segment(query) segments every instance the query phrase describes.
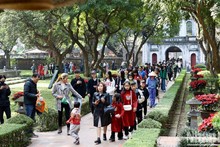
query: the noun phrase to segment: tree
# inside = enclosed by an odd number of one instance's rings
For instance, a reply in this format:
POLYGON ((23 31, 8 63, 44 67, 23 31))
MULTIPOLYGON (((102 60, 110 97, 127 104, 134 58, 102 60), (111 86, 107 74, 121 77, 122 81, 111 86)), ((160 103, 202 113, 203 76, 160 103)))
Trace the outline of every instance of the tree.
POLYGON ((1 46, 0 48, 5 52, 6 62, 6 68, 11 68, 10 61, 10 53, 15 45, 17 44, 16 42, 19 37, 19 26, 21 26, 22 25, 18 22, 12 17, 8 17, 6 13, 2 12, 3 13, 0 13, 0 46, 1 46))
POLYGON ((151 41, 158 42, 164 38, 166 37, 170 37, 174 35, 176 35, 179 30, 179 23, 180 15, 174 11, 172 10, 175 8, 170 6, 171 5, 173 6, 172 1, 168 6, 168 1, 161 2, 163 1, 158 1, 146 0, 141 6, 138 11, 134 11, 132 15, 132 16, 135 20, 135 21, 129 24, 127 24, 125 28, 120 30, 117 34, 118 41, 117 38, 115 41, 120 43, 126 51, 126 61, 129 63, 126 65, 129 65, 131 60, 134 67, 135 66, 136 66, 138 62, 138 56, 144 44, 150 39, 151 41))
POLYGON ((197 40, 198 40, 205 57, 207 67, 211 72, 213 75, 217 77, 217 73, 220 73, 220 54, 219 49, 220 51, 219 32, 219 18, 220 13, 219 10, 220 2, 217 0, 198 0, 190 1, 186 0, 182 0, 176 3, 179 5, 183 11, 187 12, 196 22, 198 26, 197 40))
MULTIPOLYGON (((6 12, 8 16, 8 17, 12 17, 16 18, 15 21, 22 23, 21 28, 22 32, 20 31, 21 38, 25 41, 25 43, 32 47, 35 46, 41 49, 46 50, 51 50, 54 54, 54 56, 56 63, 59 67, 62 72, 62 62, 66 55, 66 54, 71 52, 74 47, 74 43, 71 39, 68 34, 64 33, 63 28, 61 22, 59 22, 57 18, 53 14, 53 12, 61 13, 61 11, 57 10, 53 10, 53 11, 31 12, 32 11, 22 12, 18 12, 8 11, 6 12), (21 33, 24 32, 26 33, 21 33)), ((59 14, 64 16, 65 18, 65 14, 59 14)))
POLYGON ((104 53, 108 42, 110 37, 117 32, 122 28, 123 24, 130 20, 130 13, 138 8, 139 4, 139 1, 128 1, 126 2, 122 0, 110 0, 112 1, 106 0, 101 1, 99 0, 93 0, 75 7, 75 12, 78 10, 78 13, 69 13, 68 21, 70 25, 64 25, 66 32, 70 33, 72 39, 82 51, 84 59, 84 65, 86 70, 84 74, 88 75, 91 68, 94 69, 101 68, 100 64, 104 57, 104 53), (101 50, 99 53, 97 50, 98 46, 100 46, 101 50))

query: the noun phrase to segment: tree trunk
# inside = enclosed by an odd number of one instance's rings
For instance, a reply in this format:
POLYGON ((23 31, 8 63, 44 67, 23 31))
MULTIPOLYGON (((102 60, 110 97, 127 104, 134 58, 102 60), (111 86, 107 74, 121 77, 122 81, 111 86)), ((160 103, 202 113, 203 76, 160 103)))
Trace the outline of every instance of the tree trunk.
POLYGON ((6 60, 6 69, 10 69, 11 67, 10 60, 10 56, 9 52, 5 52, 6 60))
POLYGON ((56 54, 56 64, 58 67, 59 73, 63 73, 63 66, 62 62, 63 58, 62 55, 58 54, 56 54))
POLYGON ((89 77, 90 71, 89 62, 88 53, 87 52, 83 52, 83 57, 84 71, 84 76, 89 77))

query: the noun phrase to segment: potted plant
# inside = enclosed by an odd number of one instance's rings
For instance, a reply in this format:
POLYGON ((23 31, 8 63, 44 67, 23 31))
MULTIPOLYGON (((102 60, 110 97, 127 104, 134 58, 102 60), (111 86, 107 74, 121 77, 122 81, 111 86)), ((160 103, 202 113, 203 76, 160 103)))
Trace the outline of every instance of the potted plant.
POLYGON ((218 136, 220 141, 220 112, 219 112, 215 114, 212 120, 212 124, 214 129, 218 131, 218 136))
POLYGON ((193 91, 194 92, 194 96, 204 94, 202 90, 205 89, 206 85, 206 81, 204 80, 193 80, 195 81, 191 81, 190 84, 190 89, 189 87, 190 91, 193 91))
POLYGON ((200 125, 199 124, 198 131, 200 132, 215 133, 215 129, 213 127, 212 120, 214 116, 214 114, 211 114, 208 118, 204 119, 200 125))
POLYGON ((211 113, 212 114, 213 114, 219 110, 220 95, 216 94, 202 94, 204 95, 199 95, 195 96, 196 99, 202 102, 201 107, 201 117, 204 119, 209 117, 211 113))

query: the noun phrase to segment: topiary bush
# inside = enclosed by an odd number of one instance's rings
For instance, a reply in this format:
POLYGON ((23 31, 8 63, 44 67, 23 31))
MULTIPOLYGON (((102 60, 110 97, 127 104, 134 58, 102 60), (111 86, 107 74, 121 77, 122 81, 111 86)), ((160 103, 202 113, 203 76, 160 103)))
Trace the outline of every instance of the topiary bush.
MULTIPOLYGON (((53 131, 57 129, 58 127, 58 114, 57 110, 50 108, 48 108, 48 112, 45 112, 40 115, 39 114, 36 118, 37 128, 35 128, 39 131, 53 131)), ((63 116, 65 116, 64 114, 63 116)))
POLYGON ((206 69, 206 65, 204 64, 197 64, 193 67, 196 68, 202 68, 200 69, 204 70, 206 69))
POLYGON ((150 118, 161 123, 161 124, 165 124, 167 120, 167 116, 159 110, 154 110, 156 111, 150 111, 152 112, 148 114, 147 118, 150 118))
POLYGON ((162 124, 161 123, 150 118, 146 118, 148 119, 144 119, 139 125, 138 123, 138 128, 159 128, 159 130, 162 126, 162 124))
POLYGON ((33 127, 34 121, 29 117, 23 114, 19 114, 15 116, 10 118, 6 121, 6 123, 13 124, 25 124, 29 127, 33 127))

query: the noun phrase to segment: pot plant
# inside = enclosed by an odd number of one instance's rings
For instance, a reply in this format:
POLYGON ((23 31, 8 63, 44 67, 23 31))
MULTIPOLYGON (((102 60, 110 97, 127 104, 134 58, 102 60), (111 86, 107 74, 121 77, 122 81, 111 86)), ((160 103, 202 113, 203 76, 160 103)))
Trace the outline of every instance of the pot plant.
POLYGON ((219 139, 218 140, 220 141, 220 110, 219 112, 215 114, 212 120, 212 124, 214 129, 218 131, 218 137, 219 139))
POLYGON ((220 95, 216 94, 202 94, 204 95, 199 95, 195 96, 196 99, 202 102, 200 109, 201 109, 200 112, 201 110, 201 115, 202 119, 208 118, 211 115, 209 114, 213 114, 215 113, 219 110, 220 104, 219 106, 220 102, 220 95))

